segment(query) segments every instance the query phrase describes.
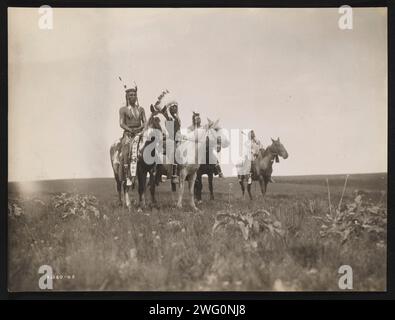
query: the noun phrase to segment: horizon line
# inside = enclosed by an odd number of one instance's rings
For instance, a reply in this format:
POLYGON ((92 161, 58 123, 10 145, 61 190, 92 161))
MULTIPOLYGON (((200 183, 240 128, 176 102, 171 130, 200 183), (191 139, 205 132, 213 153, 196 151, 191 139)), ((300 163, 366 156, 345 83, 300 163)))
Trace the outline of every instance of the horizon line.
MULTIPOLYGON (((302 174, 280 175, 273 175, 274 178, 279 177, 294 177, 317 176, 324 176, 347 175, 360 175, 383 174, 388 174, 388 171, 382 171, 380 172, 372 172, 344 173, 324 173, 302 174)), ((8 183, 19 183, 40 182, 50 181, 71 180, 82 180, 105 179, 114 179, 114 177, 112 176, 104 176, 100 177, 92 177, 70 178, 55 178, 31 180, 8 180, 8 183)), ((235 178, 238 176, 236 175, 228 175, 223 178, 235 178)))

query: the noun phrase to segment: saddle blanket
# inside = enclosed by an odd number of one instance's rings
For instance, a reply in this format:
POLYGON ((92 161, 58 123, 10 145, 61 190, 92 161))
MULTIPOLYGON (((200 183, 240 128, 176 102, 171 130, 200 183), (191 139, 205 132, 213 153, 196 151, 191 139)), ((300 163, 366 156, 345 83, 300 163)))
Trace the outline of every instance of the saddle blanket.
MULTIPOLYGON (((138 151, 141 135, 139 134, 130 139, 128 142, 131 146, 130 151, 130 155, 129 159, 131 160, 130 167, 131 176, 134 177, 136 176, 137 165, 138 151)), ((119 164, 121 163, 122 153, 121 149, 122 144, 122 140, 123 138, 118 139, 113 145, 116 146, 112 161, 113 161, 113 164, 119 164)))

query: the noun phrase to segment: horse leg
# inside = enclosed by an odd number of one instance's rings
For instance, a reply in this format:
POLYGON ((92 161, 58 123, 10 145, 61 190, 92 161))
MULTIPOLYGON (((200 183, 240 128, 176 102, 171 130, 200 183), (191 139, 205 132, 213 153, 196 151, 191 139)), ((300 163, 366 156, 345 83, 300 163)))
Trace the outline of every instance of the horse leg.
POLYGON ((201 202, 202 196, 202 176, 199 172, 198 174, 197 172, 194 186, 194 190, 196 198, 198 202, 201 202))
POLYGON ((266 191, 267 183, 267 179, 265 179, 261 176, 259 176, 259 182, 262 195, 262 198, 264 198, 266 191))
MULTIPOLYGON (((173 166, 172 164, 168 164, 164 166, 165 170, 165 173, 167 177, 172 176, 174 171, 173 170, 173 166)), ((177 184, 172 181, 171 182, 171 199, 173 203, 175 201, 175 197, 174 196, 177 190, 177 184)))
POLYGON ((269 179, 265 179, 264 183, 265 191, 265 195, 267 191, 267 186, 270 180, 268 180, 272 178, 270 176, 269 179))
POLYGON ((247 183, 247 190, 251 201, 252 199, 253 201, 252 192, 251 194, 251 189, 252 183, 247 183))
POLYGON ((119 174, 119 163, 118 165, 113 163, 113 158, 112 153, 114 152, 111 148, 110 152, 111 156, 111 162, 113 169, 114 177, 116 181, 116 187, 118 195, 118 204, 121 208, 122 204, 122 188, 121 177, 119 174))
POLYGON ((194 199, 194 189, 197 173, 195 172, 190 176, 188 180, 190 196, 190 204, 191 206, 194 211, 198 211, 199 210, 196 206, 194 199))
POLYGON ((171 195, 171 201, 173 202, 175 201, 175 197, 177 189, 176 190, 176 185, 175 183, 171 183, 171 192, 172 190, 171 195))
MULTIPOLYGON (((121 207, 123 206, 122 195, 122 173, 120 169, 120 165, 118 164, 113 164, 112 162, 113 167, 114 177, 116 181, 116 187, 118 195, 118 203, 119 207, 121 207)), ((110 160, 113 161, 113 159, 110 160)))
POLYGON ((208 175, 208 180, 210 195, 210 200, 214 200, 213 183, 213 174, 211 171, 208 175))
POLYGON ((125 203, 124 186, 124 182, 122 180, 120 183, 120 195, 121 207, 124 208, 125 208, 126 204, 125 203))
POLYGON ((142 211, 145 207, 145 199, 146 179, 146 172, 142 167, 141 169, 139 168, 140 170, 136 171, 138 172, 138 189, 139 197, 138 212, 142 212, 142 211))
POLYGON ((239 178, 239 183, 241 187, 242 193, 243 200, 245 197, 245 190, 244 181, 244 177, 242 176, 240 177, 239 178))
POLYGON ((122 204, 122 184, 118 177, 114 178, 116 179, 116 185, 118 196, 118 204, 121 208, 122 204))
POLYGON ((186 169, 185 167, 180 170, 179 186, 178 197, 177 207, 180 208, 182 208, 182 199, 183 197, 184 187, 186 176, 186 169))
POLYGON ((155 173, 151 171, 150 174, 150 186, 151 200, 154 207, 159 208, 155 195, 156 181, 156 177, 155 173))
POLYGON ((131 203, 129 195, 129 185, 128 187, 125 181, 123 186, 124 190, 124 194, 126 206, 127 207, 130 212, 131 210, 131 203))

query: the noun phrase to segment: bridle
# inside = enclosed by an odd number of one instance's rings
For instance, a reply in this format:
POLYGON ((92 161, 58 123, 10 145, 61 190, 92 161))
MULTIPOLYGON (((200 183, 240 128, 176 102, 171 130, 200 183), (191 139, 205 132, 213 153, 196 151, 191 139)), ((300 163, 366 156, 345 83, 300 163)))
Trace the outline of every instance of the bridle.
POLYGON ((159 127, 156 127, 154 121, 155 121, 155 117, 161 112, 153 112, 146 122, 146 125, 142 133, 142 137, 140 141, 140 144, 138 152, 138 157, 141 158, 142 158, 143 149, 150 143, 152 143, 148 137, 148 133, 150 129, 155 129, 161 131, 163 134, 163 130, 159 123, 159 127))
POLYGON ((279 154, 276 149, 276 151, 273 151, 273 145, 274 144, 270 145, 267 149, 274 157, 272 161, 272 162, 275 161, 277 163, 279 163, 279 154))

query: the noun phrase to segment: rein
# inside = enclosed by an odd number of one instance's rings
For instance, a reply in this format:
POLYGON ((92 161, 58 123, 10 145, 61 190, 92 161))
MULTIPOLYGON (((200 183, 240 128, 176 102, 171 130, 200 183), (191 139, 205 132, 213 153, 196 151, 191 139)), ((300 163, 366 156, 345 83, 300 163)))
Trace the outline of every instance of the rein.
POLYGON ((279 163, 279 156, 278 152, 272 150, 272 145, 271 145, 265 149, 270 152, 274 157, 274 159, 272 161, 274 160, 276 163, 279 163))

